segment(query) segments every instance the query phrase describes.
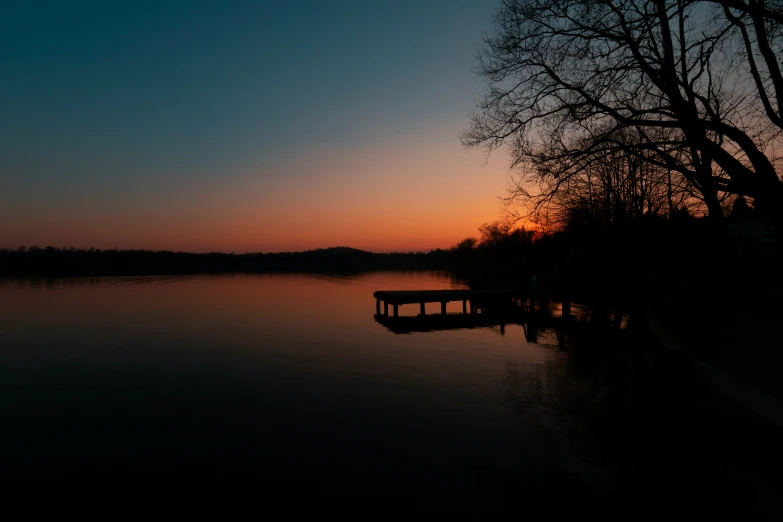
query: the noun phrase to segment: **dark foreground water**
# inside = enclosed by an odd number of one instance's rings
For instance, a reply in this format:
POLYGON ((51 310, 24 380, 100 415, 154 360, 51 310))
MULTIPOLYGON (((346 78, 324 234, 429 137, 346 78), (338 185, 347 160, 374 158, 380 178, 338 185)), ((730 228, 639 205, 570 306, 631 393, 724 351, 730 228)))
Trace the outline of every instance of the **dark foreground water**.
MULTIPOLYGON (((526 342, 522 325, 396 335, 374 320, 373 290, 460 288, 445 273, 381 273, 351 277, 299 275, 250 275, 174 278, 112 278, 6 281, 0 285, 2 348, 0 391, 2 478, 13 482, 119 480, 136 475, 148 480, 194 481, 261 480, 281 490, 299 488, 415 500, 449 498, 449 502, 471 506, 493 495, 497 484, 524 466, 535 466, 548 450, 537 439, 541 424, 549 423, 548 411, 576 391, 568 377, 566 353, 558 349, 555 333, 539 332, 538 345, 526 342), (520 415, 518 405, 523 402, 543 406, 530 418, 520 415)), ((418 314, 418 305, 401 307, 401 314, 418 314)), ((461 312, 461 304, 453 303, 448 312, 461 312)), ((431 304, 427 313, 439 313, 439 305, 431 304)))
MULTIPOLYGON (((83 495, 110 489, 134 507, 160 495, 169 500, 177 493, 183 505, 196 509, 204 499, 240 499, 255 506, 284 506, 286 513, 353 514, 372 519, 387 513, 436 513, 480 519, 492 513, 525 514, 533 520, 581 513, 580 499, 602 498, 623 486, 596 456, 589 421, 594 407, 607 401, 601 366, 586 369, 552 331, 539 330, 535 343, 527 342, 523 326, 510 325, 396 335, 374 319, 374 290, 459 288, 445 273, 381 273, 348 277, 301 275, 249 275, 173 278, 111 278, 44 280, 11 280, 0 283, 0 477, 4 491, 77 490, 83 495)), ((636 454, 651 451, 646 442, 633 442, 636 454)), ((418 314, 418 305, 400 307, 403 315, 418 314)), ((610 428, 618 442, 622 446, 623 428, 610 428)), ((448 312, 461 312, 461 304, 453 303, 448 312)), ((431 304, 427 313, 439 313, 439 305, 431 304)))

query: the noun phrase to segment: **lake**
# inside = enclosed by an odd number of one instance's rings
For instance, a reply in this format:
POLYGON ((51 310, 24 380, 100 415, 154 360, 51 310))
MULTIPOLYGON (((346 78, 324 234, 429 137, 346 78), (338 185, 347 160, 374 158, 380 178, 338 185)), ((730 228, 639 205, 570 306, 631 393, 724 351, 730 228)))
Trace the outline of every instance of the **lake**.
MULTIPOLYGON (((445 512, 478 513, 504 505, 509 484, 524 476, 533 484, 539 472, 556 470, 589 478, 596 472, 582 463, 569 441, 561 413, 599 393, 568 359, 554 331, 539 331, 536 343, 527 342, 523 326, 517 324, 397 335, 375 320, 374 290, 466 288, 464 284, 439 271, 338 276, 312 275, 237 275, 170 277, 114 277, 42 280, 7 280, 0 282, 1 342, 0 392, 2 479, 11 484, 87 483, 132 480, 146 483, 259 484, 271 495, 305 491, 313 495, 394 500, 395 505, 425 505, 445 512)), ((401 315, 418 314, 418 305, 401 306, 401 315)), ((450 303, 448 313, 461 313, 461 303, 450 303)), ((440 304, 427 305, 427 313, 439 314, 440 304)))

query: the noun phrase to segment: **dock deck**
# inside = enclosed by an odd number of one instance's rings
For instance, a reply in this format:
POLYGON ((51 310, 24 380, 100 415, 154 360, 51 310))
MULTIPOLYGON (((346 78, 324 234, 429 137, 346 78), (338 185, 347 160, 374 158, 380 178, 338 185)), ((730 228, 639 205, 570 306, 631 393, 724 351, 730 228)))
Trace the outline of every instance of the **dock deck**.
POLYGON ((420 315, 425 315, 425 303, 441 303, 441 314, 446 315, 446 306, 447 302, 462 301, 463 305, 463 313, 468 313, 468 302, 470 306, 470 313, 475 314, 478 309, 488 305, 511 304, 513 300, 524 297, 522 291, 504 290, 415 290, 393 291, 377 291, 373 294, 376 299, 376 314, 381 315, 381 303, 383 303, 384 311, 384 316, 388 316, 388 304, 393 305, 393 316, 398 318, 398 307, 405 304, 420 304, 420 315))

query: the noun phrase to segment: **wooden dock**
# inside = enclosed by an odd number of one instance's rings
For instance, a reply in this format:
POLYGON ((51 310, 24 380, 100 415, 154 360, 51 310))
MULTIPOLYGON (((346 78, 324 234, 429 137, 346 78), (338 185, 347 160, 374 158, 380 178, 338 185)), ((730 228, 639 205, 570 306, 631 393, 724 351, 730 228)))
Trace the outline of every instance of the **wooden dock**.
POLYGON ((420 304, 420 316, 425 315, 425 303, 441 303, 441 315, 446 315, 446 303, 462 301, 463 314, 467 314, 469 309, 471 314, 476 314, 479 308, 485 308, 489 306, 510 306, 515 300, 524 298, 523 291, 501 290, 406 290, 404 291, 377 291, 373 294, 376 299, 376 314, 381 316, 381 303, 383 303, 383 313, 384 317, 389 317, 389 303, 393 308, 393 317, 398 317, 398 307, 405 304, 420 304))

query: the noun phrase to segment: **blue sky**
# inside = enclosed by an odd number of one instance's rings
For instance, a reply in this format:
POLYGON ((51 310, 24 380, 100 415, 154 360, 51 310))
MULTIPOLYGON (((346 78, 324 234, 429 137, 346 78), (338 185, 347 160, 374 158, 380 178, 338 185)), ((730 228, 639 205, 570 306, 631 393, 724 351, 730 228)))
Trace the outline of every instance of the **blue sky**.
MULTIPOLYGON (((471 71, 483 32, 489 30, 494 1, 471 1, 317 2, 216 2, 194 1, 129 2, 18 2, 5 6, 0 21, 0 199, 0 232, 19 243, 77 241, 80 247, 103 239, 111 222, 124 229, 156 219, 161 227, 187 220, 187 215, 235 211, 227 195, 218 206, 209 195, 230 186, 249 209, 231 223, 245 231, 261 220, 246 197, 249 185, 258 193, 257 205, 265 206, 268 191, 290 198, 294 205, 303 184, 319 183, 329 200, 329 175, 318 166, 369 150, 385 149, 376 172, 368 159, 355 177, 394 176, 388 169, 412 141, 453 139, 453 156, 443 158, 450 171, 455 157, 465 155, 457 139, 481 90, 471 71), (83 236, 57 228, 70 220, 83 236), (106 224, 91 227, 88 222, 105 217, 106 224)), ((233 249, 204 232, 181 225, 168 237, 183 237, 180 247, 188 249, 233 249)), ((476 171, 482 196, 489 182, 494 196, 503 193, 502 177, 495 169, 489 179, 476 171)), ((256 233, 248 244, 233 248, 286 249, 256 233)), ((145 248, 142 229, 129 235, 129 247, 145 248)), ((482 167, 481 152, 470 153, 470 164, 482 167)), ((371 184, 356 199, 375 197, 375 187, 371 184)), ((153 233, 147 241, 150 248, 165 248, 153 233)), ((111 233, 125 238, 119 228, 111 233)))

